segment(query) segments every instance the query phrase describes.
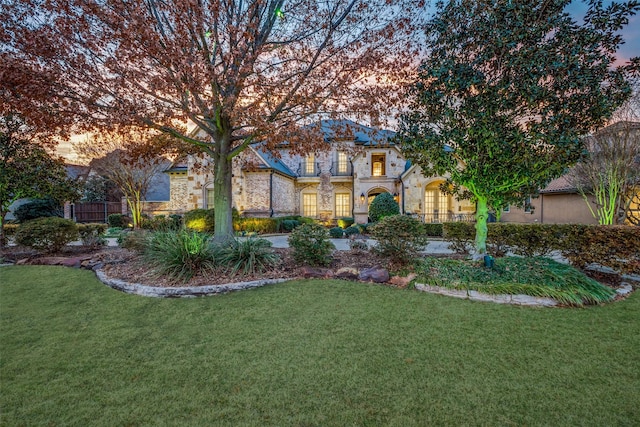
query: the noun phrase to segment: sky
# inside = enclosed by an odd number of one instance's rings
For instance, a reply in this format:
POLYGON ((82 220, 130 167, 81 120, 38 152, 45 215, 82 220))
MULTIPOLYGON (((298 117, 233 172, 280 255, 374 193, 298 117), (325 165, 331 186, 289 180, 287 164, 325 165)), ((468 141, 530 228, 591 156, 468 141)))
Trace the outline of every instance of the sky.
MULTIPOLYGON (((625 27, 621 33, 625 41, 618 52, 618 60, 615 65, 622 65, 630 60, 630 58, 640 56, 640 16, 636 15, 630 19, 629 24, 625 27)), ((70 141, 61 142, 58 146, 57 153, 69 161, 75 163, 80 162, 73 148, 73 144, 87 137, 83 135, 73 136, 70 141)), ((577 18, 581 18, 587 10, 587 5, 581 1, 575 1, 566 9, 577 18)), ((604 5, 610 4, 612 1, 604 1, 604 5)), ((582 20, 578 19, 579 23, 582 20)))

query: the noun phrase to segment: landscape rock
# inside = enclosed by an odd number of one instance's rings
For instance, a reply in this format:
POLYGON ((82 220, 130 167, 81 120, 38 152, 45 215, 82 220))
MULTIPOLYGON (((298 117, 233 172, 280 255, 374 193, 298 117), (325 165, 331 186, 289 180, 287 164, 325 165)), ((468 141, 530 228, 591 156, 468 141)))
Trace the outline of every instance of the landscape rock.
POLYGON ((349 280, 354 280, 358 279, 359 272, 358 269, 351 267, 344 267, 339 269, 338 269, 335 274, 336 279, 337 278, 349 280))
POLYGON ((29 258, 24 258, 19 260, 14 264, 17 265, 27 265, 29 261, 29 258))
POLYGON ((331 278, 335 276, 332 270, 325 268, 317 268, 305 266, 302 270, 302 274, 304 278, 331 278))
POLYGON ((368 268, 361 271, 358 277, 359 280, 364 281, 369 281, 377 283, 384 283, 389 281, 390 277, 388 270, 380 267, 371 267, 373 268, 368 268))
POLYGON ((389 283, 398 287, 405 288, 406 288, 413 279, 415 279, 416 275, 415 273, 410 273, 409 275, 405 277, 401 276, 394 276, 390 278, 389 283))

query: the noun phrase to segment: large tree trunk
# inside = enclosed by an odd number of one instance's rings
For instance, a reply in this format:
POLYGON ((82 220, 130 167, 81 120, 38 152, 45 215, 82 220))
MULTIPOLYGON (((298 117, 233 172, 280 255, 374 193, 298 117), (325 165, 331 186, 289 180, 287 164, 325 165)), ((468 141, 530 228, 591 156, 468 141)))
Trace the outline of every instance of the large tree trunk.
POLYGON ((228 159, 228 156, 223 153, 214 156, 214 206, 215 216, 214 241, 225 241, 233 236, 232 210, 232 160, 228 159))
POLYGON ((486 253, 486 242, 488 231, 487 225, 488 215, 488 206, 486 197, 478 197, 476 204, 476 224, 475 251, 474 260, 482 259, 486 253))

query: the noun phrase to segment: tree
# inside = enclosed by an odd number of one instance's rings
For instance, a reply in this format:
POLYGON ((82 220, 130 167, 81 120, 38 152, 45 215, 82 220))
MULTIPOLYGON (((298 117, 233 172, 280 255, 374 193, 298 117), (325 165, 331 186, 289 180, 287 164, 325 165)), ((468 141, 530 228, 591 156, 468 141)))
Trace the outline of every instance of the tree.
POLYGON ((631 209, 634 199, 638 197, 640 182, 640 82, 636 78, 633 96, 615 113, 610 125, 586 139, 588 149, 588 153, 570 172, 571 180, 585 200, 592 214, 601 225, 622 224, 628 221, 634 223, 635 215, 631 209), (596 207, 594 211, 590 199, 595 201, 596 207))
POLYGON ((123 194, 131 211, 134 228, 138 228, 141 223, 143 207, 142 203, 155 176, 164 171, 168 166, 169 162, 157 148, 164 145, 158 141, 162 138, 158 133, 135 129, 127 129, 112 134, 108 133, 94 136, 81 143, 76 144, 75 148, 79 155, 86 160, 91 160, 90 165, 97 173, 111 181, 123 194))
POLYGON ((272 149, 285 140, 296 153, 314 151, 323 141, 319 128, 302 126, 320 118, 346 114, 370 120, 372 126, 401 99, 398 89, 408 79, 419 51, 414 35, 415 18, 420 16, 424 1, 404 0, 222 0, 145 0, 134 2, 67 0, 0 0, 0 15, 5 37, 1 37, 0 59, 8 73, 3 91, 8 102, 37 116, 41 123, 68 122, 70 116, 82 121, 85 127, 112 127, 114 123, 144 125, 182 139, 213 159, 214 181, 215 235, 222 238, 232 234, 231 161, 253 142, 264 141, 264 149, 272 149), (195 131, 183 132, 176 124, 195 124, 195 131))
POLYGON ((3 226, 10 206, 16 201, 23 198, 41 198, 50 197, 58 203, 75 200, 79 195, 79 183, 68 178, 63 160, 59 158, 52 158, 42 146, 36 143, 37 139, 33 131, 20 116, 8 115, 0 118, 0 245, 4 244, 5 239, 3 226))
POLYGON ((449 180, 443 188, 462 196, 466 191, 476 204, 476 257, 486 254, 487 219, 489 207, 498 212, 508 204, 522 205, 526 197, 535 193, 580 158, 585 146, 581 136, 602 125, 629 95, 629 87, 625 80, 626 67, 613 67, 614 55, 622 40, 616 33, 640 7, 638 2, 614 3, 604 10, 599 2, 590 1, 584 23, 578 24, 564 10, 570 1, 535 1, 531 2, 454 0, 438 6, 435 16, 427 27, 427 46, 432 54, 420 66, 418 79, 410 91, 411 111, 403 116, 400 135, 405 155, 423 168, 425 174, 449 174, 449 180))

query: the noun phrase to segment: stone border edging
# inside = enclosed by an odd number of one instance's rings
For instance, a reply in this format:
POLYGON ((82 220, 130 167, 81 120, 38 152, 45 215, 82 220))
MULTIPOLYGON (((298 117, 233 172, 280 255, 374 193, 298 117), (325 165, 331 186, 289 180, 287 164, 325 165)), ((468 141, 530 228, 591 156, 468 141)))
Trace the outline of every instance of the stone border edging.
POLYGON ((475 301, 488 302, 526 306, 539 306, 550 307, 557 306, 558 302, 554 299, 542 297, 536 297, 520 294, 515 295, 507 294, 500 294, 496 295, 486 294, 473 290, 458 290, 416 283, 415 288, 420 291, 475 301))
POLYGON ((281 283, 292 279, 269 279, 220 285, 195 286, 187 287, 161 287, 149 286, 137 283, 131 283, 118 279, 109 278, 102 269, 97 269, 95 272, 99 280, 109 287, 126 293, 150 297, 167 298, 187 298, 192 297, 207 296, 235 291, 251 289, 267 285, 281 283))

